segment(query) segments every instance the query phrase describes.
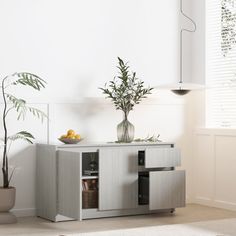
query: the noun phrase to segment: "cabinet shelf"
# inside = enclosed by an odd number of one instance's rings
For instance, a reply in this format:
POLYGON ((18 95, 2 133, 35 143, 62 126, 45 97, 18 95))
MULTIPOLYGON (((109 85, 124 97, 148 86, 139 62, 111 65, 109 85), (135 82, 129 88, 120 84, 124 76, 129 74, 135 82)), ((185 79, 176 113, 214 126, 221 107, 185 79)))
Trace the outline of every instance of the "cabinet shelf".
POLYGON ((82 180, 87 179, 98 179, 98 176, 82 176, 82 180))

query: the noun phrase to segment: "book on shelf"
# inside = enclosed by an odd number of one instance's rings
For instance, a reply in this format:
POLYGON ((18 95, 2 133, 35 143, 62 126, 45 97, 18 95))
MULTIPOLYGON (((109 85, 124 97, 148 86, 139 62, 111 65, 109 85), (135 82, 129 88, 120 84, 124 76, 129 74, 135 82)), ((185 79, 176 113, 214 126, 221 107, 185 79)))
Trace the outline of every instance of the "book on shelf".
POLYGON ((84 192, 85 189, 85 185, 83 180, 82 182, 82 189, 84 192))
POLYGON ((89 190, 89 186, 87 180, 83 180, 84 186, 84 190, 89 190))
POLYGON ((97 190, 98 188, 98 181, 96 180, 82 180, 82 189, 83 191, 90 190, 97 190))

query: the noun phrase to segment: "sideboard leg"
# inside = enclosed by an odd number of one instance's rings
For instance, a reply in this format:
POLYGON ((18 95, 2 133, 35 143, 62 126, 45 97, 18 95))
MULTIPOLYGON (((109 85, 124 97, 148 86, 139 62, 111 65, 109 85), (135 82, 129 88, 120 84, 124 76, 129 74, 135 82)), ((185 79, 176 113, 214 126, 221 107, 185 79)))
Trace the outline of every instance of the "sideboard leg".
POLYGON ((175 211, 175 209, 171 209, 170 213, 173 214, 175 211))

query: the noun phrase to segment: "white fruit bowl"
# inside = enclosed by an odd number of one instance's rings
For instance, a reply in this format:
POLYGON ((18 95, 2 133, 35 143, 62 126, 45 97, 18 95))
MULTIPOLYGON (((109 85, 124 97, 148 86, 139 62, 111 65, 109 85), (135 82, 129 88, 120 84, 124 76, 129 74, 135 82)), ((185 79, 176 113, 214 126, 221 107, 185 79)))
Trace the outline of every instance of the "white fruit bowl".
POLYGON ((81 141, 83 140, 81 139, 77 139, 63 138, 61 138, 57 139, 65 144, 76 144, 80 142, 81 141))

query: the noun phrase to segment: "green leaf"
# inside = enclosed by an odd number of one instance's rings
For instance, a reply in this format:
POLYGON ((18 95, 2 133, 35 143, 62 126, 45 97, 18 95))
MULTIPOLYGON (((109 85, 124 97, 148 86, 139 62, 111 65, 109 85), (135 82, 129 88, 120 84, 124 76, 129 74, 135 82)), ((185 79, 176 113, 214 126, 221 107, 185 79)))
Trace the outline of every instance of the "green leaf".
POLYGON ((20 84, 25 86, 29 86, 37 90, 41 90, 41 88, 45 88, 46 81, 45 81, 36 75, 31 73, 25 72, 19 72, 21 73, 16 73, 16 75, 18 78, 17 80, 13 82, 13 86, 14 85, 20 84))
POLYGON ((7 97, 9 101, 13 103, 13 106, 16 110, 18 114, 17 119, 18 120, 20 120, 22 118, 24 120, 26 116, 27 111, 28 111, 38 118, 41 119, 42 123, 44 120, 44 118, 47 118, 47 115, 42 111, 38 109, 33 107, 29 107, 26 105, 26 101, 22 99, 19 99, 14 96, 10 94, 6 94, 6 98, 7 97))
POLYGON ((48 118, 46 114, 42 111, 36 108, 30 107, 28 107, 29 112, 30 112, 35 116, 37 116, 37 118, 41 119, 42 123, 44 120, 44 118, 48 118))
POLYGON ((14 96, 10 94, 6 94, 6 96, 9 101, 13 103, 13 106, 16 110, 18 114, 17 120, 18 118, 18 120, 22 117, 24 119, 26 115, 27 109, 26 105, 26 101, 22 99, 19 99, 14 96))
POLYGON ((8 137, 8 140, 14 141, 19 140, 23 140, 29 143, 33 144, 32 139, 34 139, 34 136, 30 133, 26 131, 22 131, 20 132, 19 132, 15 134, 8 137))

